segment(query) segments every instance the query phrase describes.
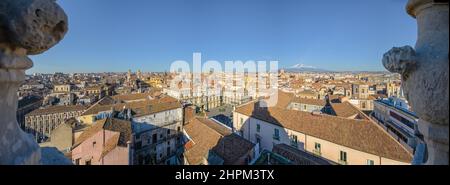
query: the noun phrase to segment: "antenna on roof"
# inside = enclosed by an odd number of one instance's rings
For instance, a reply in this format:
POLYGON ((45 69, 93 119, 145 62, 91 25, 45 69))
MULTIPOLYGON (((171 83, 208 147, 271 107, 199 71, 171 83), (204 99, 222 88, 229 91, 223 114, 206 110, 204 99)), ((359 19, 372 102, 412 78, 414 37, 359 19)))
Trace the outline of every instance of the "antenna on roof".
POLYGON ((131 109, 127 109, 127 119, 126 117, 127 120, 131 119, 131 109))
POLYGON ((225 144, 226 144, 225 140, 223 140, 223 136, 220 136, 220 140, 222 140, 223 142, 223 146, 222 144, 223 150, 224 154, 225 152, 225 144))

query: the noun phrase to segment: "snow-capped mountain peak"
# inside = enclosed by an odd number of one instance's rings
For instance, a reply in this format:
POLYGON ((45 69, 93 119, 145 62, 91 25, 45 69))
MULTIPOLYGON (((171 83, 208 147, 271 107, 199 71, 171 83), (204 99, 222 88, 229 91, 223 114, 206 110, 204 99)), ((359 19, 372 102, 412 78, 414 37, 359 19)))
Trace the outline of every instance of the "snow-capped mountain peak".
POLYGON ((317 67, 311 66, 310 66, 302 64, 296 64, 290 67, 291 68, 310 68, 314 69, 317 67))
POLYGON ((313 66, 310 66, 302 64, 296 64, 292 66, 284 69, 287 71, 290 72, 328 72, 328 70, 317 68, 313 66))

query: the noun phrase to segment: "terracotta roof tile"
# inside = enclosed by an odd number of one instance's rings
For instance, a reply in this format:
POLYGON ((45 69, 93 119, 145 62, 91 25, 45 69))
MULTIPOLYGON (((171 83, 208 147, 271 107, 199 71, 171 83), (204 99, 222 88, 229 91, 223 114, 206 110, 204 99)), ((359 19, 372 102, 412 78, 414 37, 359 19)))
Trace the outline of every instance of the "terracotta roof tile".
POLYGON ((331 106, 336 116, 340 117, 349 118, 355 116, 359 116, 360 118, 367 119, 364 115, 364 113, 360 111, 355 107, 348 102, 344 102, 342 103, 331 103, 331 106))
POLYGON ((74 144, 73 147, 74 148, 76 147, 89 138, 103 129, 103 125, 105 121, 106 123, 106 119, 102 119, 104 120, 98 120, 95 124, 88 128, 83 131, 77 139, 74 144))
POLYGON ((295 97, 290 101, 297 103, 306 104, 311 105, 324 106, 326 105, 326 101, 325 100, 317 99, 311 99, 296 97, 295 97))
POLYGON ((285 108, 286 107, 291 103, 292 98, 294 98, 294 94, 293 93, 289 93, 285 92, 279 90, 278 93, 278 101, 276 106, 279 107, 285 108))
POLYGON ((282 156, 290 160, 295 165, 334 165, 335 163, 323 158, 307 152, 302 150, 297 149, 285 144, 278 144, 273 147, 272 152, 273 152, 282 156))
POLYGON ((192 139, 193 143, 189 144, 189 148, 186 148, 184 155, 190 164, 197 165, 203 163, 204 158, 210 150, 214 151, 216 154, 223 158, 225 164, 233 164, 238 159, 244 155, 251 150, 254 146, 254 144, 234 134, 226 128, 210 120, 203 118, 196 118, 183 127, 191 139, 192 139))
POLYGON ((196 119, 205 125, 209 127, 223 136, 224 136, 228 135, 232 133, 231 130, 211 120, 206 118, 202 118, 198 117, 196 119))
POLYGON ((121 101, 125 102, 128 101, 145 100, 151 100, 149 99, 156 97, 154 96, 158 96, 162 93, 159 91, 153 91, 155 92, 143 93, 130 94, 120 95, 110 97, 116 101, 121 101))
POLYGON ((113 99, 109 96, 105 96, 105 97, 101 99, 96 103, 102 105, 107 105, 114 104, 114 99, 113 99))
MULTIPOLYGON (((235 134, 230 134, 225 136, 221 139, 218 142, 212 149, 215 153, 222 157, 224 161, 224 165, 231 165, 236 164, 241 157, 246 157, 245 155, 249 153, 249 151, 251 151, 255 145, 249 141, 235 134)), ((244 165, 240 163, 239 163, 237 164, 244 165)))
POLYGON ((57 106, 52 106, 45 108, 41 109, 37 109, 27 114, 26 116, 32 116, 50 114, 59 113, 70 112, 79 111, 83 111, 87 108, 85 106, 79 105, 72 105, 66 106, 68 105, 63 105, 59 106, 59 105, 57 106))
POLYGON ((300 92, 297 94, 302 95, 317 96, 318 93, 314 91, 310 90, 305 90, 300 92))
POLYGON ((161 98, 150 100, 140 101, 124 103, 118 103, 114 104, 106 105, 95 104, 88 108, 82 115, 87 115, 98 114, 99 112, 108 111, 112 109, 119 111, 123 110, 125 108, 130 108, 135 116, 139 116, 146 115, 173 109, 180 108, 182 107, 181 103, 180 103, 175 99, 169 96, 161 98))
POLYGON ((117 147, 119 142, 120 137, 120 133, 117 133, 115 134, 105 142, 105 146, 104 147, 100 158, 98 159, 100 160, 105 156, 111 151, 117 147))
POLYGON ((74 148, 76 147, 91 137, 95 134, 104 129, 104 130, 108 130, 118 132, 120 137, 117 143, 118 146, 122 146, 126 147, 127 146, 127 142, 130 141, 132 133, 131 122, 129 121, 113 118, 108 118, 100 120, 99 120, 90 127, 85 130, 77 139, 73 147, 74 148))

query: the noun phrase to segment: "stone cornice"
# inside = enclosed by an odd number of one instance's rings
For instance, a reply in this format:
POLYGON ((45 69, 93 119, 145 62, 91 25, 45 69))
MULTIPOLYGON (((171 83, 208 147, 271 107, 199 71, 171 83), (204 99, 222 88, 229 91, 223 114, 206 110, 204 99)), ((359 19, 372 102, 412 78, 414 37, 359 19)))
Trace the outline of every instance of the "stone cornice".
POLYGON ((418 10, 420 10, 424 8, 429 7, 436 4, 447 4, 448 6, 449 0, 409 0, 406 6, 406 10, 408 14, 415 18, 417 18, 416 17, 418 10))

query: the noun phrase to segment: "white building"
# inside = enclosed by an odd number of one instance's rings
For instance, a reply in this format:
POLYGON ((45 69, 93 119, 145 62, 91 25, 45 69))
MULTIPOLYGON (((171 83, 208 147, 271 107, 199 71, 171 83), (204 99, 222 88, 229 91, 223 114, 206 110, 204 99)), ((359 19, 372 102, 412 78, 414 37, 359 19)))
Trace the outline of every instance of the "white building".
POLYGON ((138 164, 180 164, 180 162, 176 155, 182 145, 182 129, 183 125, 182 121, 183 117, 182 105, 175 101, 173 105, 165 104, 164 107, 149 107, 149 112, 144 112, 139 115, 135 115, 132 119, 133 125, 133 132, 135 132, 134 138, 136 157, 135 162, 138 164))
POLYGON ((412 152, 416 146, 417 142, 416 134, 418 118, 415 113, 414 113, 409 110, 409 106, 405 100, 393 97, 390 98, 379 100, 374 101, 374 110, 371 117, 374 117, 382 127, 386 129, 389 133, 401 143, 408 147, 412 152))

